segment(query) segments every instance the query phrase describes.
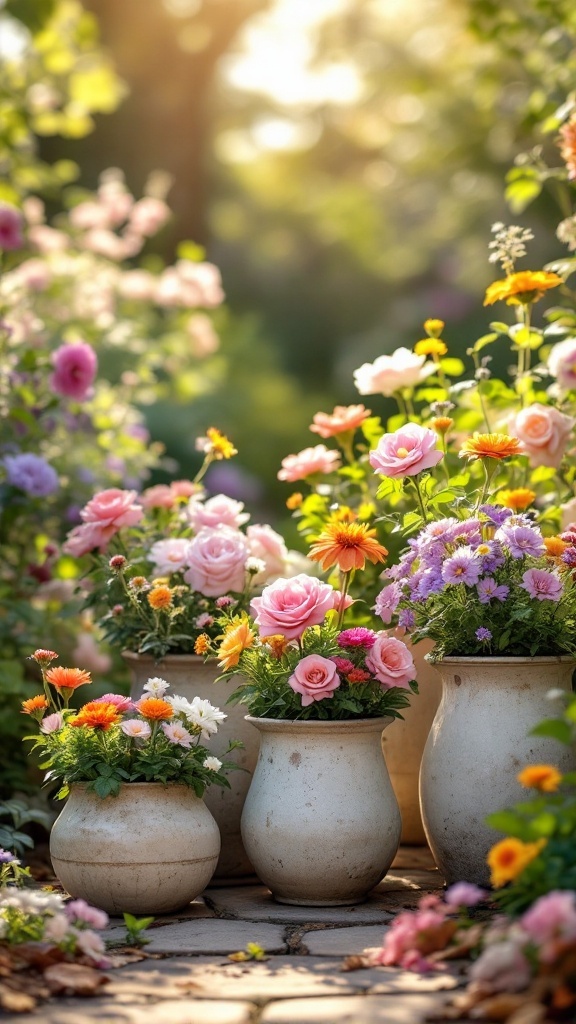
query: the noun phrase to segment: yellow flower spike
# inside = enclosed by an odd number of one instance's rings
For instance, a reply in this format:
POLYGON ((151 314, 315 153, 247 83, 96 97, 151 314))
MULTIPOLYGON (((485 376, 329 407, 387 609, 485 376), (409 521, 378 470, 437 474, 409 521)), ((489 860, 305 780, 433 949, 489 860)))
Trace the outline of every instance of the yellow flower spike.
POLYGON ((514 881, 535 858, 546 844, 546 838, 528 844, 516 838, 508 837, 494 845, 487 855, 487 863, 491 871, 491 884, 496 888, 500 888, 509 882, 514 881))
POLYGON ((431 355, 434 357, 439 357, 444 355, 447 353, 448 349, 445 343, 440 339, 432 337, 431 337, 418 341, 414 347, 414 351, 416 355, 431 355))
POLYGON ((202 634, 197 637, 194 646, 194 650, 195 654, 199 655, 203 655, 208 652, 210 645, 210 639, 207 634, 202 634))
POLYGON ((445 326, 445 322, 439 319, 429 318, 424 323, 424 329, 429 336, 433 338, 439 338, 445 326))
POLYGON ((562 774, 552 765, 531 765, 524 768, 517 776, 518 781, 526 788, 533 788, 545 793, 551 793, 557 791, 562 781, 562 774))

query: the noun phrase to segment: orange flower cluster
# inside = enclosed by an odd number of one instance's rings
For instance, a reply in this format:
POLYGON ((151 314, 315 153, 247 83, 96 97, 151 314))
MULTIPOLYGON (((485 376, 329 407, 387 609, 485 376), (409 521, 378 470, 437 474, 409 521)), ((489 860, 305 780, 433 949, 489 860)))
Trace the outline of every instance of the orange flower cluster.
POLYGON ((526 788, 534 788, 542 792, 549 793, 557 791, 562 781, 562 775, 554 766, 548 765, 532 765, 524 768, 517 776, 519 782, 526 788))
POLYGON ((157 585, 148 593, 147 600, 151 608, 155 610, 162 610, 168 608, 172 605, 172 590, 166 585, 157 585))
POLYGON ((352 522, 328 524, 311 548, 309 554, 310 559, 319 562, 325 570, 336 564, 341 572, 364 568, 367 558, 374 564, 384 561, 389 551, 374 539, 377 531, 362 523, 352 522))
POLYGON ((244 650, 252 646, 255 641, 255 634, 251 628, 248 620, 243 620, 236 623, 232 623, 226 630, 219 648, 217 652, 218 662, 220 667, 225 670, 235 667, 239 662, 240 656, 244 650))
POLYGON ((475 433, 465 441, 459 453, 460 457, 466 457, 470 459, 489 458, 500 460, 522 454, 518 438, 499 433, 475 433))
POLYGON ((509 837, 494 845, 488 853, 487 862, 491 870, 491 883, 495 888, 499 888, 508 883, 515 880, 535 858, 546 844, 546 840, 542 839, 531 843, 527 843, 515 838, 509 837))
POLYGON ((158 721, 170 719, 174 713, 172 706, 170 703, 160 698, 151 697, 140 700, 137 705, 138 710, 141 715, 146 718, 153 721, 158 721))
POLYGON ((517 512, 522 512, 534 502, 536 498, 536 492, 528 488, 521 487, 514 489, 501 491, 497 497, 497 502, 517 512))
POLYGON ((92 701, 83 706, 75 717, 68 720, 68 725, 75 727, 80 727, 84 726, 95 729, 99 729, 103 731, 107 731, 113 726, 120 722, 122 717, 117 708, 114 704, 96 701, 92 701))

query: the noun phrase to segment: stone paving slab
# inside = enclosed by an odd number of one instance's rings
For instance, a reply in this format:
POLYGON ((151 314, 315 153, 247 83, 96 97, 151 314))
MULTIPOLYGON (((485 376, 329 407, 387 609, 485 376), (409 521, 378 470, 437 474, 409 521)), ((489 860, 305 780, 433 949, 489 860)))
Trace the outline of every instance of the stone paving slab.
POLYGON ((260 1019, 260 1024, 419 1024, 425 1020, 429 1014, 440 1009, 444 1001, 442 997, 433 994, 403 996, 357 996, 337 998, 296 999, 274 1002, 265 1008, 260 1019))
POLYGON ((381 946, 384 934, 387 929, 381 925, 366 925, 358 927, 348 927, 308 931, 301 935, 301 944, 307 949, 309 954, 323 956, 344 956, 360 954, 365 948, 381 946))
POLYGON ((205 896, 216 913, 230 918, 254 921, 274 922, 286 925, 320 923, 332 925, 349 924, 357 922, 374 923, 390 921, 392 915, 383 909, 383 898, 370 896, 367 902, 351 906, 327 907, 293 906, 276 902, 268 889, 263 886, 255 886, 250 888, 210 890, 205 896))
POLYGON ((36 1013, 13 1016, 10 1021, 20 1024, 253 1024, 255 1007, 251 1003, 231 1001, 187 999, 169 1000, 146 1005, 124 1004, 118 997, 113 1000, 98 998, 94 999, 71 999, 43 1005, 36 1013))
POLYGON ((257 943, 270 953, 287 951, 283 929, 279 926, 261 922, 222 920, 216 918, 180 922, 151 929, 148 934, 149 942, 145 950, 152 953, 217 954, 234 952, 244 949, 248 942, 257 943))

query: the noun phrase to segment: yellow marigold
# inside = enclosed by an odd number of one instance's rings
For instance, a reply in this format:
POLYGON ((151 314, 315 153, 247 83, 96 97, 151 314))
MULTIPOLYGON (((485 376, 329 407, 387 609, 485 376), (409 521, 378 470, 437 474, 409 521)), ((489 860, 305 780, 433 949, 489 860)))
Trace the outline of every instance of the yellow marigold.
POLYGON ((272 635, 265 638, 265 643, 270 649, 273 656, 278 660, 280 660, 286 648, 288 643, 286 639, 283 635, 272 635))
POLYGON ((104 731, 108 731, 111 727, 120 722, 122 717, 115 705, 111 703, 92 701, 83 706, 75 717, 67 721, 70 726, 79 727, 84 726, 104 731))
POLYGON ((253 646, 255 639, 255 634, 251 628, 248 620, 243 620, 238 623, 229 625, 226 630, 219 648, 217 654, 219 666, 225 670, 227 670, 238 665, 240 656, 244 650, 253 646))
POLYGON ((197 655, 202 655, 208 652, 210 645, 210 639, 206 634, 202 634, 197 637, 194 646, 194 650, 197 655))
POLYGON ((430 424, 431 428, 442 435, 446 434, 450 430, 454 423, 454 421, 451 417, 445 416, 437 417, 433 418, 430 424))
POLYGON ((172 592, 169 586, 161 585, 153 588, 147 596, 148 604, 155 610, 165 609, 171 606, 172 602, 172 592))
POLYGON ((430 337, 429 338, 423 339, 417 342, 414 347, 414 351, 416 355, 423 355, 442 356, 446 354, 448 350, 446 344, 440 338, 430 337))
POLYGON ((526 788, 534 788, 542 792, 548 793, 557 791, 562 780, 562 775, 554 766, 548 765, 531 765, 524 768, 517 776, 519 782, 526 788))
POLYGON ((546 553, 553 558, 559 558, 562 554, 570 545, 559 537, 549 537, 543 538, 546 549, 546 553))
POLYGON ((509 837, 495 844, 488 853, 487 862, 491 872, 491 883, 495 888, 499 888, 508 883, 515 880, 538 854, 546 843, 545 838, 531 843, 525 843, 518 839, 509 837))
POLYGON ((206 431, 206 436, 209 442, 209 452, 217 459, 229 459, 238 453, 237 450, 229 439, 216 428, 211 427, 206 431))
POLYGON ((427 334, 432 337, 440 337, 441 334, 445 326, 445 322, 439 319, 429 318, 424 323, 424 328, 427 334))
POLYGON ((459 453, 460 457, 467 457, 471 459, 484 458, 492 458, 498 460, 522 454, 518 438, 500 433, 476 433, 465 441, 459 453))
POLYGON ((295 492, 287 498, 286 502, 286 506, 290 511, 294 510, 298 508, 302 505, 303 499, 303 494, 299 492, 295 492))
POLYGON ((501 491, 496 498, 497 503, 501 504, 517 512, 523 511, 533 503, 536 498, 536 493, 530 489, 522 487, 514 489, 501 491))
POLYGON ((374 564, 384 561, 388 551, 375 539, 376 531, 359 522, 347 523, 328 524, 308 553, 311 559, 319 562, 325 570, 336 564, 342 572, 364 568, 366 558, 374 564))
POLYGON ((22 702, 22 713, 34 715, 48 708, 49 704, 44 695, 37 695, 22 702))
POLYGON ((510 275, 506 278, 495 281, 486 290, 484 305, 490 305, 503 299, 509 304, 529 304, 540 299, 546 291, 563 283, 562 278, 555 273, 543 271, 521 271, 510 275))
POLYGON ((171 704, 160 698, 148 697, 140 699, 137 703, 137 707, 138 711, 143 717, 153 721, 167 720, 173 717, 174 712, 171 704))

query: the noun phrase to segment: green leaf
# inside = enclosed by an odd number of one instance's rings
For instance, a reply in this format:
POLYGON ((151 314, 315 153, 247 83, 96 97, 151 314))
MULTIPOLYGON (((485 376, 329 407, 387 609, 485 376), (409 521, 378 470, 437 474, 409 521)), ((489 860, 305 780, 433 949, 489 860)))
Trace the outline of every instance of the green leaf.
POLYGON ((440 364, 442 369, 447 376, 459 377, 464 373, 465 367, 461 359, 450 357, 440 359, 440 364))
POLYGON ((56 7, 56 0, 6 0, 4 11, 22 23, 34 34, 42 30, 53 15, 56 7))
POLYGON ((558 719, 548 719, 541 722, 530 731, 530 735, 550 737, 555 739, 564 744, 569 745, 572 740, 572 731, 569 725, 565 721, 558 719))

